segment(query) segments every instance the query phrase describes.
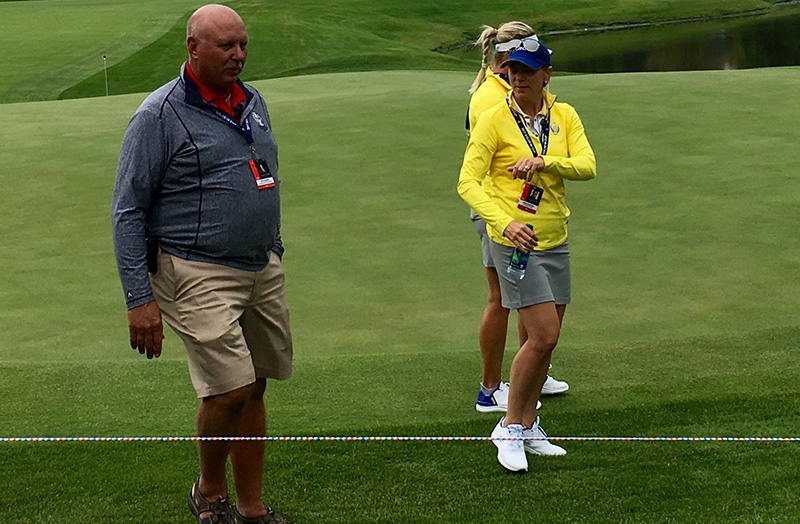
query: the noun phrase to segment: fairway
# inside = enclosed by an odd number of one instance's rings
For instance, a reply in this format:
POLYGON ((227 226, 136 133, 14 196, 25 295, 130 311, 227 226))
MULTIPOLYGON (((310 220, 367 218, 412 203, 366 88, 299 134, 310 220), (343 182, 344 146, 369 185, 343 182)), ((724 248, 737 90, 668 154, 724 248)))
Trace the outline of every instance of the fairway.
MULTIPOLYGON (((554 359, 554 375, 571 383, 569 395, 545 400, 541 422, 552 436, 798 436, 798 263, 796 167, 800 159, 794 127, 800 108, 791 102, 800 87, 800 69, 556 77, 551 90, 579 110, 599 162, 596 181, 568 184, 574 296, 554 359)), ((287 288, 296 347, 295 378, 267 387, 270 435, 408 435, 487 436, 498 419, 473 411, 480 366, 476 332, 486 293, 478 241, 454 188, 465 143, 463 120, 472 72, 391 71, 316 75, 254 82, 267 99, 280 151, 287 288)), ((0 251, 0 395, 3 401, 0 436, 132 436, 193 435, 195 406, 181 344, 169 331, 163 358, 149 363, 127 347, 124 304, 114 264, 110 237, 109 202, 119 145, 128 119, 145 94, 103 98, 0 105, 0 180, 4 188, 0 251)), ((796 498, 800 463, 796 443, 563 443, 570 453, 561 459, 534 458, 528 476, 510 476, 496 463, 493 445, 483 442, 267 443, 266 500, 297 523, 511 523, 534 522, 641 523, 791 523, 800 521, 796 498)), ((189 523, 184 496, 195 473, 195 447, 187 443, 0 444, 0 475, 8 489, 0 507, 3 522, 189 523)))
POLYGON ((73 85, 103 68, 102 54, 108 54, 111 65, 134 53, 173 26, 176 19, 195 4, 188 0, 139 0, 132 2, 117 0, 69 0, 37 0, 29 1, 0 2, 0 49, 4 51, 4 66, 0 71, 0 102, 55 99, 65 86, 73 85))

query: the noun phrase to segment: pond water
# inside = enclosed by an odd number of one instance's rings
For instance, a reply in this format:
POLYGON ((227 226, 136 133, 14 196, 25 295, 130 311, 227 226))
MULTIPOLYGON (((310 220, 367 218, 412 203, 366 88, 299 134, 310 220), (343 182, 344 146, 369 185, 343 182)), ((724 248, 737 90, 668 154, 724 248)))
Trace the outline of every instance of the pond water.
POLYGON ((541 36, 542 40, 554 49, 553 66, 558 72, 583 72, 588 73, 732 69, 779 66, 800 65, 800 11, 796 8, 782 8, 769 14, 722 20, 673 24, 642 28, 597 32, 589 31, 577 34, 541 36))

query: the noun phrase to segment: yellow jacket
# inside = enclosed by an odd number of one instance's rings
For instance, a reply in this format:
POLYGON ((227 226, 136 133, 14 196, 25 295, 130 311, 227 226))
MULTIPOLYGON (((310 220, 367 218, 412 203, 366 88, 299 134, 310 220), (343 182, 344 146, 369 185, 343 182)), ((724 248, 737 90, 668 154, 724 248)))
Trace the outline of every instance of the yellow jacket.
POLYGON ((469 104, 469 131, 471 132, 475 125, 480 114, 505 99, 511 88, 507 81, 500 76, 492 72, 491 68, 486 68, 486 77, 483 82, 471 96, 469 104))
MULTIPOLYGON (((483 82, 473 94, 469 101, 467 137, 469 136, 474 128, 478 118, 482 112, 493 107, 505 99, 511 88, 507 81, 501 76, 494 73, 490 68, 486 68, 486 77, 483 82)), ((487 178, 482 182, 487 193, 491 193, 491 178, 487 178)), ((472 209, 470 216, 474 221, 479 215, 472 209)))
MULTIPOLYGON (((549 110, 551 127, 547 154, 542 156, 545 166, 533 179, 533 184, 543 188, 544 192, 537 213, 533 214, 517 208, 525 182, 513 179, 507 168, 513 166, 520 158, 533 156, 511 112, 509 104, 514 105, 513 100, 505 100, 480 114, 471 134, 462 165, 457 189, 459 194, 488 224, 487 232, 493 241, 510 247, 514 244, 501 234, 512 220, 533 225, 539 240, 536 251, 552 249, 564 243, 567 238, 567 225, 570 213, 565 200, 564 180, 590 180, 596 176, 596 163, 593 151, 585 135, 583 125, 574 108, 568 104, 556 102, 555 96, 545 92, 546 107, 542 110, 549 110), (484 189, 483 182, 487 175, 491 181, 489 189, 484 189)), ((534 134, 529 133, 538 153, 541 154, 541 144, 534 134)))

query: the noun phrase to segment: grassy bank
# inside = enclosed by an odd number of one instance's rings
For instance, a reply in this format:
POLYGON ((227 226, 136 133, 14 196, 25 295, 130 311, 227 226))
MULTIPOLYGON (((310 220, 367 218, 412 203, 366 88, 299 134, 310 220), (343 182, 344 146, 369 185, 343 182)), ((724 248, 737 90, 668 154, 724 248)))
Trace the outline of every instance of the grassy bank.
MULTIPOLYGON (((761 0, 660 1, 588 0, 577 5, 551 0, 544 0, 531 9, 509 1, 488 5, 460 0, 445 0, 438 3, 354 0, 336 0, 322 4, 305 0, 275 4, 239 1, 229 3, 241 13, 250 30, 252 45, 245 78, 250 80, 311 73, 402 69, 473 70, 478 58, 443 55, 432 50, 474 39, 483 24, 495 25, 514 18, 528 21, 539 31, 632 22, 664 20, 740 12, 767 7, 777 2, 761 0)), ((183 0, 145 0, 133 4, 115 0, 42 0, 0 3, 0 49, 15 49, 5 55, 4 67, 0 74, 0 103, 105 95, 105 82, 102 54, 108 55, 109 92, 115 94, 149 91, 173 77, 185 55, 185 20, 197 4, 183 0)))

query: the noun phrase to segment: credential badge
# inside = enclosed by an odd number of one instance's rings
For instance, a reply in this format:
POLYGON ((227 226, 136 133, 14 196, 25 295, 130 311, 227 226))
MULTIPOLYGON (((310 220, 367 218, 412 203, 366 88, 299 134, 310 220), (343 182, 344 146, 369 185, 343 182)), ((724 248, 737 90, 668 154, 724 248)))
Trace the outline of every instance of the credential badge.
POLYGON ((551 124, 551 129, 553 133, 557 135, 559 132, 559 127, 554 123, 551 124))
POLYGON ((260 116, 257 113, 253 112, 252 115, 253 119, 259 127, 266 127, 264 122, 260 116))

